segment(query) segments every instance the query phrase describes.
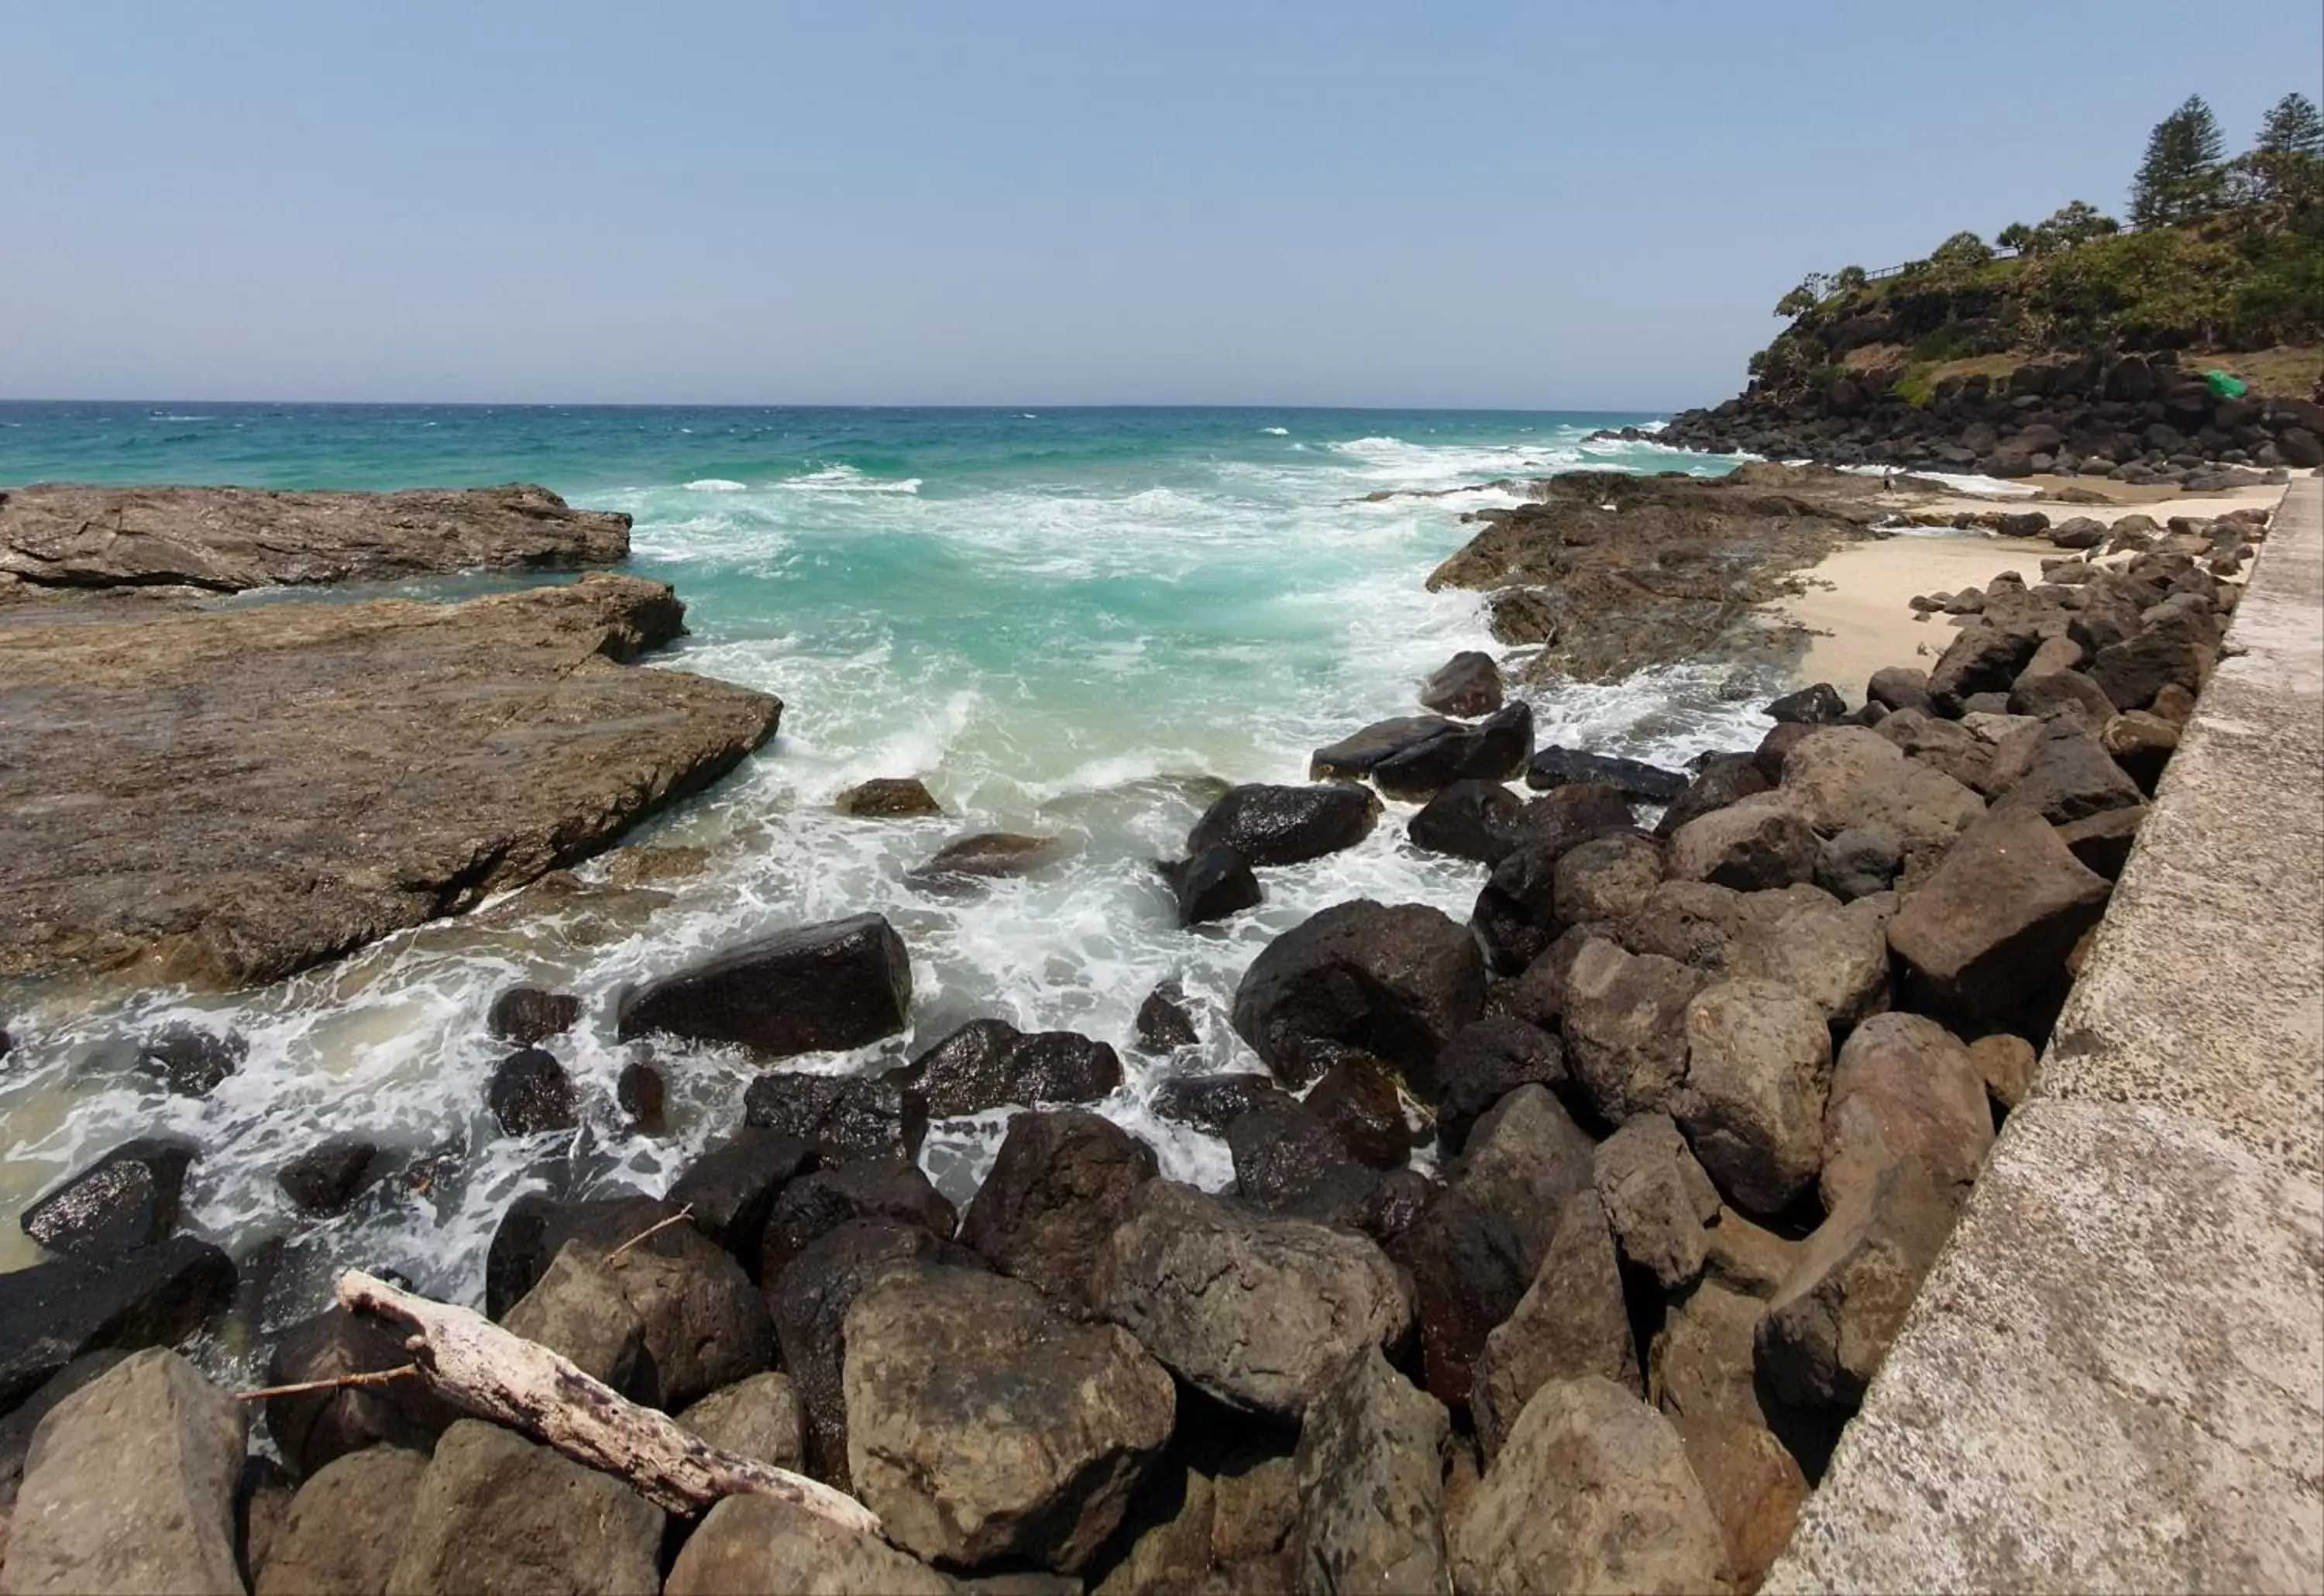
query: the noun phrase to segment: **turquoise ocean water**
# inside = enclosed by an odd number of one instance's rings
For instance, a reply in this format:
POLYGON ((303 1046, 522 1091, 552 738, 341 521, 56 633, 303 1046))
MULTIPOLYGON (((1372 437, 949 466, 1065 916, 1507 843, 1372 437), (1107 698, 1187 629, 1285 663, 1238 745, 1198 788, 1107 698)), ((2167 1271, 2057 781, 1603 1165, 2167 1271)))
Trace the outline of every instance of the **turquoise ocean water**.
MULTIPOLYGON (((1457 648, 1489 647, 1476 594, 1427 594, 1427 573, 1472 533, 1459 514, 1514 498, 1485 484, 1585 466, 1637 471, 1726 467, 1649 444, 1584 441, 1591 429, 1646 419, 1616 415, 1231 410, 736 410, 115 404, 0 404, 0 484, 53 479, 369 488, 540 481, 577 504, 634 516, 632 570, 676 584, 694 634, 660 662, 773 691, 786 702, 780 737, 715 791, 650 825, 640 840, 706 847, 713 864, 650 913, 632 900, 611 922, 544 909, 425 927, 275 987, 227 999, 36 990, 6 998, 19 1049, 0 1075, 0 1268, 32 1260, 12 1219, 24 1203, 125 1137, 177 1130, 204 1147, 189 1187, 189 1223, 245 1252, 284 1237, 282 1304, 313 1299, 326 1265, 357 1259, 398 1268, 428 1288, 475 1296, 493 1220, 519 1190, 661 1189, 687 1156, 737 1125, 749 1063, 718 1055, 665 1055, 677 1126, 659 1139, 625 1130, 612 1088, 631 1051, 613 1040, 611 1004, 619 987, 756 932, 865 910, 888 912, 913 950, 914 1032, 868 1054, 801 1061, 825 1071, 881 1065, 978 1014, 1088 1032, 1120 1047, 1131 1077, 1104 1111, 1157 1142, 1167 1171, 1216 1187, 1231 1177, 1222 1146, 1147 1112, 1165 1073, 1255 1066, 1223 1022, 1236 979, 1269 936, 1324 905, 1356 896, 1433 903, 1464 918, 1483 871, 1410 849, 1397 804, 1365 846, 1266 876, 1267 904, 1221 926, 1177 930, 1150 862, 1176 852, 1217 781, 1304 780, 1308 751, 1376 718, 1413 712, 1416 681, 1457 648), (587 1102, 583 1133, 508 1141, 484 1112, 484 1086, 502 1053, 481 1026, 491 995, 518 980, 576 990, 588 1005, 580 1030, 555 1044, 587 1102), (293 1216, 272 1175, 325 1134, 356 1134, 444 1162, 425 1195, 395 1181, 320 1227, 293 1216), (1061 835, 1074 849, 1061 868, 966 898, 923 895, 903 873, 954 835, 997 828, 1061 835), (237 1030, 251 1045, 242 1070, 204 1100, 170 1098, 123 1063, 120 1041, 173 1021, 237 1030), (1208 1010, 1201 1056, 1155 1062, 1130 1050, 1131 1015, 1154 983, 1176 975, 1208 1010), (875 824, 832 814, 836 791, 872 775, 920 775, 948 809, 945 819, 875 824)), ((1667 760, 1757 740, 1756 718, 1683 669, 1536 697, 1542 738, 1667 760)), ((923 1162, 956 1202, 972 1193, 1007 1115, 936 1126, 923 1162)), ((397 588, 425 595, 509 584, 474 578, 397 588)))

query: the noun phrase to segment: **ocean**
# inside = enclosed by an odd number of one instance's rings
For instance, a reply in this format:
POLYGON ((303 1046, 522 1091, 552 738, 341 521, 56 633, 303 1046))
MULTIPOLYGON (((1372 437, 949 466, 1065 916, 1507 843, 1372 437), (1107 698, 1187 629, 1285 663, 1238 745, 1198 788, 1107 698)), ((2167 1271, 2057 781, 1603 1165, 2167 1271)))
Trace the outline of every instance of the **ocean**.
MULTIPOLYGON (((1477 594, 1426 592, 1426 575, 1471 535, 1460 512, 1516 500, 1525 480, 1573 467, 1719 472, 1732 463, 1585 435, 1650 418, 1608 414, 1209 409, 945 410, 79 404, 0 404, 0 479, 377 488, 537 480, 578 504, 634 516, 632 571, 676 585, 693 635, 655 662, 770 690, 785 701, 780 736, 715 789, 650 823, 629 840, 709 849, 711 865, 650 914, 633 899, 612 921, 520 907, 417 929, 272 987, 227 997, 28 990, 0 997, 17 1049, 0 1067, 0 1269, 34 1261, 13 1219, 29 1201, 129 1137, 177 1132, 198 1141, 184 1223, 277 1272, 273 1316, 319 1303, 328 1270, 351 1262, 398 1269, 426 1290, 475 1301, 497 1216, 520 1192, 661 1191, 690 1156, 738 1127, 750 1060, 659 1047, 674 1125, 665 1137, 635 1134, 614 1105, 614 1081, 634 1050, 613 1038, 619 990, 754 934, 873 909, 888 915, 910 946, 916 987, 910 1033, 863 1054, 796 1061, 808 1070, 882 1068, 976 1016, 1089 1033, 1120 1050, 1129 1079, 1101 1110, 1155 1144, 1166 1173, 1216 1189, 1232 1179, 1223 1144, 1148 1112, 1166 1073, 1259 1067, 1225 1023, 1236 980, 1268 939, 1323 906, 1358 897, 1431 904, 1465 918, 1483 869, 1413 850, 1397 803, 1365 845, 1265 876, 1262 908, 1194 931, 1178 929, 1152 862, 1173 855, 1220 782, 1305 780, 1309 751, 1376 719, 1414 712, 1418 680, 1459 648, 1492 648, 1477 594), (554 1043, 586 1102, 582 1132, 505 1139, 484 1109, 485 1082, 507 1050, 483 1026, 492 996, 521 981, 580 993, 585 1020, 554 1043), (273 1182, 282 1164, 328 1135, 363 1135, 433 1171, 424 1192, 391 1179, 337 1220, 300 1219, 273 1182), (904 875, 951 837, 995 829, 1064 837, 1063 865, 964 897, 922 893, 904 875), (126 1065, 124 1045, 173 1023, 237 1032, 249 1045, 242 1067, 206 1098, 172 1097, 126 1065), (1176 976, 1203 1011, 1200 1056, 1154 1060, 1131 1048, 1132 1015, 1153 985, 1176 976), (921 776, 948 811, 941 819, 868 822, 833 813, 834 795, 869 776, 921 776)), ((1751 746, 1762 724, 1749 705, 1721 702, 1704 666, 1536 696, 1540 738, 1674 762, 1712 747, 1751 746)), ((922 1162, 946 1195, 964 1204, 1000 1141, 1006 1112, 934 1126, 922 1162)), ((540 579, 466 577, 391 590, 461 595, 540 579)))

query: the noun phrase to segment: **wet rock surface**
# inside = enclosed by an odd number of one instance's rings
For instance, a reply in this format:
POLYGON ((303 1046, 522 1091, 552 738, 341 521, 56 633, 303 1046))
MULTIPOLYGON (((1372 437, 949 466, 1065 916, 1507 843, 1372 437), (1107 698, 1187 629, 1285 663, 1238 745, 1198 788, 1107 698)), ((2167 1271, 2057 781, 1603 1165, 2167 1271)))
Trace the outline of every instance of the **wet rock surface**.
POLYGON ((134 1350, 175 1345, 233 1297, 238 1278, 234 1263, 216 1246, 180 1234, 154 1246, 98 1255, 58 1258, 5 1276, 0 1296, 0 1412, 11 1408, 78 1357, 103 1349, 134 1350))
POLYGON ((1208 808, 1188 835, 1187 853, 1195 855, 1215 846, 1230 846, 1252 866, 1268 867, 1299 863, 1351 847, 1370 835, 1382 808, 1379 798, 1360 786, 1329 782, 1302 786, 1252 784, 1231 788, 1208 808))
POLYGON ((617 1014, 617 1031, 624 1038, 664 1033, 692 1040, 738 1043, 768 1058, 864 1046, 902 1029, 911 997, 910 964, 903 941, 882 916, 862 915, 775 933, 624 994, 617 1014))
POLYGON ((1453 1031, 1480 1015, 1484 999, 1483 961, 1467 930, 1433 909, 1358 900, 1324 910, 1277 938, 1252 962, 1236 992, 1233 1028, 1286 1084, 1305 1085, 1347 1052, 1365 1052, 1397 1067, 1416 1093, 1433 1095, 1434 1059, 1453 1031))
POLYGON ((23 1232, 42 1246, 55 1251, 99 1253, 146 1247, 165 1240, 176 1227, 186 1175, 198 1150, 187 1138, 139 1138, 120 1146, 26 1208, 19 1220, 23 1232))
POLYGON ((678 671, 634 669, 621 662, 680 634, 682 608, 666 586, 595 575, 576 584, 458 603, 286 604, 221 613, 174 612, 43 625, 22 604, 0 612, 0 844, 9 863, 0 906, 0 975, 132 968, 143 978, 227 989, 271 980, 512 888, 598 850, 641 817, 714 781, 773 733, 780 706, 774 698, 678 671), (101 764, 86 758, 92 737, 110 750, 101 764))
POLYGON ((1376 1347, 1367 1347, 1353 1357, 1306 1412, 1294 1463, 1299 1505, 1293 1545, 1302 1588, 1346 1592, 1442 1591, 1449 1585, 1443 1520, 1442 1453, 1450 1426, 1443 1407, 1394 1370, 1376 1347))

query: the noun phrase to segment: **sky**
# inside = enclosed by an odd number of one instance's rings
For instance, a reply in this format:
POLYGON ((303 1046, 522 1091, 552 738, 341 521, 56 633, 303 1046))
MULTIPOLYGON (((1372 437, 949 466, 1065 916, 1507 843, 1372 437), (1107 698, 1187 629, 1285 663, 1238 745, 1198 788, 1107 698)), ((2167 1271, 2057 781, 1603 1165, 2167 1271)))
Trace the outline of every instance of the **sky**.
POLYGON ((2082 198, 2116 213, 2148 129, 2190 93, 2202 93, 2241 148, 2267 105, 2324 77, 2324 9, 2313 0, 2244 0, 2228 11, 2172 0, 1962 0, 1940 7, 1815 4, 1101 4, 702 3, 0 0, 0 398, 739 403, 1248 403, 1657 411, 1718 401, 1740 386, 1746 357, 1777 330, 1772 305, 1807 272, 1906 260, 1964 226, 1986 234, 2082 198))

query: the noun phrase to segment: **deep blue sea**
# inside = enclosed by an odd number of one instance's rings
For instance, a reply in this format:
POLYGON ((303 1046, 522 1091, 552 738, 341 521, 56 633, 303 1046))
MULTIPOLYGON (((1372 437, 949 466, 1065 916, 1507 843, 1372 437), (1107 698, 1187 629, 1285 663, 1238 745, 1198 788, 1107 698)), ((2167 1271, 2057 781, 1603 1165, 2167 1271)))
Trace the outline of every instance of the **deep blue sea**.
MULTIPOLYGON (((1410 849, 1398 805, 1361 848, 1267 875, 1264 907, 1196 932, 1176 929, 1150 862, 1175 853, 1218 781, 1304 780, 1308 751, 1377 718, 1413 712, 1417 680, 1458 648, 1489 647, 1476 594, 1428 594, 1425 577, 1472 533, 1461 512, 1514 501, 1525 480, 1582 465, 1637 471, 1727 467, 1650 444, 1584 441, 1590 430, 1651 419, 1602 414, 1225 409, 861 410, 0 403, 0 484, 57 479, 376 489, 536 480, 579 504, 634 516, 632 569, 677 585, 694 635, 660 662, 769 689, 786 702, 780 737, 716 790, 647 827, 643 840, 710 849, 712 864, 650 913, 632 903, 614 921, 524 909, 410 932, 329 968, 234 999, 46 992, 7 1019, 20 1047, 0 1084, 0 1219, 121 1139, 171 1128, 198 1139, 189 1222, 244 1249, 287 1234, 292 1270, 360 1256, 456 1295, 475 1292, 493 1222, 518 1190, 660 1189, 687 1156, 734 1127, 748 1063, 713 1056, 666 1058, 678 1125, 667 1139, 634 1135, 612 1103, 626 1048, 613 1039, 610 1004, 619 986, 753 933, 869 909, 889 913, 913 951, 914 1034, 872 1054, 805 1061, 809 1068, 862 1069, 988 1013, 1031 1029, 1076 1028, 1120 1047, 1131 1077, 1105 1111, 1155 1140, 1168 1171, 1215 1187, 1231 1177, 1222 1146, 1154 1119, 1145 1106, 1164 1071, 1252 1066, 1223 1019, 1240 971, 1269 937, 1323 905, 1358 896, 1432 903, 1464 918, 1483 871, 1410 849), (583 1135, 507 1141, 484 1112, 484 1086, 501 1054, 480 1023, 493 993, 520 980, 579 992, 588 1017, 558 1048, 590 1104, 583 1135), (292 1216, 272 1174, 323 1135, 352 1132, 408 1152, 445 1151, 450 1174, 420 1197, 394 1184, 320 1228, 292 1216), (995 828, 1062 836, 1074 851, 1061 868, 964 899, 922 895, 903 874, 952 836, 995 828), (239 1031, 251 1044, 244 1067, 207 1099, 169 1098, 118 1062, 117 1040, 175 1020, 239 1031), (1132 1014, 1148 990, 1173 975, 1208 1010, 1204 1056, 1156 1063, 1129 1050, 1132 1014), (877 824, 834 815, 835 792, 871 775, 921 776, 947 808, 945 819, 877 824)), ((1757 734, 1685 670, 1536 697, 1543 738, 1672 759, 1757 734)), ((1007 1116, 937 1126, 924 1162, 956 1201, 971 1193, 1007 1116)), ((0 1226, 0 1268, 30 1259, 13 1222, 0 1226)), ((453 594, 489 586, 472 579, 398 590, 453 594)))

